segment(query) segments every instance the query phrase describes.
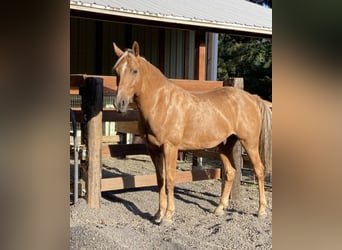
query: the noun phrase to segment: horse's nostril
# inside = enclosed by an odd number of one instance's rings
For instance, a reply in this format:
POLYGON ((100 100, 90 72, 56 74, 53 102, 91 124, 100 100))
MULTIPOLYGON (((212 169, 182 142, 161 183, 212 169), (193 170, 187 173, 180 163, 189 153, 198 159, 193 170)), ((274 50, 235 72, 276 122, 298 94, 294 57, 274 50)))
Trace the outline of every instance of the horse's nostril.
POLYGON ((125 99, 124 98, 121 102, 121 106, 124 107, 126 103, 125 99))
POLYGON ((125 112, 127 108, 128 103, 129 103, 128 99, 124 98, 121 98, 117 99, 115 103, 115 107, 118 111, 123 112, 125 112))

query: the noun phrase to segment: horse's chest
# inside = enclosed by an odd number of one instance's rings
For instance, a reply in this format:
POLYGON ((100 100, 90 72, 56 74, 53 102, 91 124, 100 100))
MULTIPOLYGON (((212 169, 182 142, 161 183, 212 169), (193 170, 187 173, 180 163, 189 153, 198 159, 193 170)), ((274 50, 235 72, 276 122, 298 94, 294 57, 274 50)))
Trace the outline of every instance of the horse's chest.
POLYGON ((147 133, 146 138, 148 142, 149 143, 154 145, 160 147, 162 144, 160 140, 159 138, 158 140, 158 137, 152 134, 148 134, 147 133))
POLYGON ((161 137, 159 132, 158 134, 158 130, 154 129, 147 123, 140 124, 143 131, 142 131, 145 137, 146 141, 150 144, 152 144, 159 147, 163 144, 162 143, 161 137))

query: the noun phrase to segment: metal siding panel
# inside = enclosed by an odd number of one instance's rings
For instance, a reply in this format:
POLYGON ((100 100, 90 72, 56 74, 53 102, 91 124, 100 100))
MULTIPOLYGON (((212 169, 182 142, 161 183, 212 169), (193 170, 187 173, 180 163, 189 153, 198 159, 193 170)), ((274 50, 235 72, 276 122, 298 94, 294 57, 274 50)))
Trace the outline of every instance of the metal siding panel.
POLYGON ((113 48, 113 42, 114 42, 120 47, 124 46, 125 42, 125 29, 124 24, 112 23, 108 22, 104 22, 103 25, 103 52, 102 50, 103 56, 103 65, 102 74, 105 75, 112 75, 112 68, 114 65, 117 59, 117 57, 114 53, 113 48))
POLYGON ((170 48, 170 78, 176 78, 176 70, 177 60, 176 56, 177 50, 177 34, 175 30, 171 30, 170 48))
MULTIPOLYGON (((267 34, 272 33, 272 9, 266 8, 248 1, 234 0, 212 0, 209 5, 207 0, 193 0, 189 1, 179 0, 168 1, 154 0, 145 1, 123 0, 118 0, 114 1, 108 0, 97 0, 96 5, 116 8, 113 11, 115 15, 119 14, 123 16, 128 15, 132 16, 136 18, 148 20, 152 18, 163 21, 174 23, 174 22, 186 24, 192 24, 198 27, 204 27, 208 26, 225 30, 230 29, 243 31, 247 29, 251 32, 262 33, 267 34), (121 7, 122 11, 118 11, 121 7)), ((71 7, 75 9, 88 6, 89 11, 99 11, 100 9, 95 6, 90 6, 95 2, 92 0, 81 0, 76 2, 72 1, 71 7)), ((103 11, 107 13, 112 11, 104 9, 103 11)))
POLYGON ((153 33, 155 32, 155 28, 153 28, 142 26, 133 26, 132 33, 132 38, 138 42, 140 46, 140 54, 153 64, 156 65, 158 64, 158 60, 155 57, 155 52, 152 50, 158 49, 158 46, 154 46, 156 45, 158 41, 154 41, 154 37, 153 33))
POLYGON ((189 79, 194 79, 195 63, 195 31, 190 31, 189 34, 189 66, 188 73, 189 79))
POLYGON ((96 54, 95 45, 96 34, 95 29, 95 22, 90 20, 79 19, 79 25, 77 34, 78 38, 77 44, 78 48, 77 54, 72 54, 78 59, 72 60, 77 62, 77 65, 73 66, 76 72, 73 73, 78 73, 95 74, 95 58, 96 54))
POLYGON ((176 55, 177 53, 176 61, 177 61, 176 65, 177 69, 176 78, 183 79, 184 77, 184 31, 177 31, 177 50, 176 55))
POLYGON ((70 73, 78 73, 78 68, 77 68, 79 64, 78 60, 79 60, 78 56, 79 52, 79 45, 78 47, 79 39, 79 35, 77 32, 79 29, 79 19, 73 18, 71 18, 70 21, 70 73))
POLYGON ((89 20, 88 19, 85 28, 85 38, 82 42, 84 41, 85 45, 85 51, 83 51, 86 57, 85 64, 86 62, 85 68, 86 66, 86 74, 96 74, 95 65, 96 47, 95 43, 96 35, 96 28, 95 21, 89 20))
POLYGON ((164 74, 169 78, 170 78, 170 61, 171 41, 171 37, 170 30, 165 30, 165 47, 164 51, 165 55, 164 60, 165 70, 164 74))
POLYGON ((152 49, 151 54, 151 63, 156 66, 159 67, 159 29, 152 29, 151 34, 151 43, 150 45, 152 49))
POLYGON ((185 39, 185 35, 184 31, 180 30, 172 30, 166 29, 165 32, 165 75, 169 78, 184 78, 184 56, 185 56, 184 52, 185 46, 184 47, 185 39))

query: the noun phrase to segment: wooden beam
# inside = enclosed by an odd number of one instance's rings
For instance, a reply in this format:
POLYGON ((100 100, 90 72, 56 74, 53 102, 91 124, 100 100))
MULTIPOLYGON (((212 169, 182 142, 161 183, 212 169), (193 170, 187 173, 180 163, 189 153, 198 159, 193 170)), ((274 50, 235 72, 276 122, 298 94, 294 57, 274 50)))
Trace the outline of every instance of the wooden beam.
POLYGON ((235 77, 234 78, 230 77, 231 78, 228 78, 223 81, 223 85, 225 86, 229 86, 236 87, 242 89, 244 89, 244 83, 243 78, 239 78, 235 77))
POLYGON ((119 142, 120 139, 118 135, 107 136, 105 135, 103 136, 102 137, 102 143, 115 143, 119 142))
POLYGON ((102 112, 100 112, 88 122, 88 164, 88 172, 87 199, 88 203, 91 208, 100 208, 100 188, 101 172, 102 162, 101 158, 102 154, 101 152, 102 146, 101 142, 102 134, 102 112))
POLYGON ((139 129, 138 121, 130 121, 124 122, 126 121, 122 121, 120 122, 116 122, 115 127, 116 132, 123 133, 129 133, 137 135, 140 134, 139 129))
POLYGON ((145 144, 115 144, 111 145, 108 145, 111 157, 124 157, 127 155, 148 154, 147 148, 145 144))
POLYGON ((221 81, 207 81, 201 80, 203 81, 196 80, 192 80, 174 79, 169 79, 173 82, 186 90, 194 93, 203 91, 207 91, 213 89, 218 88, 223 86, 223 82, 221 81))
POLYGON ((150 175, 136 176, 130 175, 128 176, 117 177, 111 178, 103 178, 101 181, 101 191, 111 191, 132 188, 144 187, 155 186, 157 185, 156 179, 156 175, 150 175))
POLYGON ((195 79, 200 80, 205 80, 206 78, 205 73, 206 69, 205 71, 206 62, 205 64, 206 48, 206 33, 203 31, 196 31, 195 36, 195 76, 194 74, 195 79))
POLYGON ((95 75, 79 74, 71 74, 70 77, 70 94, 80 94, 78 90, 80 87, 84 86, 85 82, 85 79, 91 77, 98 78, 102 78, 103 80, 103 95, 106 96, 111 96, 116 95, 117 87, 117 80, 116 76, 95 75))
MULTIPOLYGON (((112 109, 103 109, 103 113, 102 120, 105 121, 137 121, 140 119, 140 115, 138 110, 129 110, 125 113, 120 113, 112 109)), ((82 122, 83 120, 83 114, 80 108, 72 108, 75 112, 76 121, 78 122, 82 122)))
MULTIPOLYGON (((114 76, 89 75, 81 74, 72 74, 70 77, 70 88, 69 93, 73 95, 80 94, 79 89, 80 87, 84 86, 85 79, 88 77, 97 77, 103 79, 103 96, 115 96, 117 91, 117 78, 114 76)), ((206 82, 204 78, 200 80, 194 80, 174 79, 170 79, 171 81, 185 89, 189 91, 195 91, 193 92, 208 90, 219 87, 221 87, 224 85, 223 81, 207 81, 206 82)))
POLYGON ((195 150, 197 151, 193 151, 193 156, 196 157, 202 157, 208 159, 215 159, 220 160, 219 154, 220 153, 212 150, 195 150))
POLYGON ((100 198, 101 192, 100 188, 102 160, 101 161, 102 137, 102 117, 103 95, 103 82, 102 78, 89 77, 85 79, 85 84, 82 88, 82 110, 86 118, 85 120, 86 124, 87 132, 86 143, 88 154, 87 160, 88 164, 86 187, 87 191, 87 200, 89 207, 94 208, 99 208, 100 204, 100 198))
MULTIPOLYGON (((103 178, 101 181, 101 191, 106 191, 119 190, 131 188, 136 188, 153 186, 157 186, 156 176, 154 173, 153 175, 133 176, 126 176, 110 178, 103 178)), ((176 173, 175 183, 182 183, 202 180, 215 179, 221 179, 221 168, 213 168, 215 169, 200 170, 184 171, 180 171, 176 173)))
POLYGON ((198 80, 205 80, 206 78, 206 47, 205 43, 201 43, 199 46, 199 56, 198 61, 199 59, 198 67, 199 76, 198 74, 198 80))
POLYGON ((221 177, 221 168, 215 168, 211 169, 200 169, 196 170, 188 171, 177 172, 176 181, 174 182, 179 183, 180 183, 196 181, 212 179, 220 179, 221 177))

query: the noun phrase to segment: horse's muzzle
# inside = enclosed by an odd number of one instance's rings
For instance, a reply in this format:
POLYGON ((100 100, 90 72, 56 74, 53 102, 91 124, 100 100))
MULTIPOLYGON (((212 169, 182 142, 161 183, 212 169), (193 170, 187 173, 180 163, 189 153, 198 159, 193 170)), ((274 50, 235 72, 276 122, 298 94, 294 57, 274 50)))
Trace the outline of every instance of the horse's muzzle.
POLYGON ((117 98, 114 104, 117 111, 122 112, 122 113, 126 112, 128 107, 129 101, 127 98, 117 98))

